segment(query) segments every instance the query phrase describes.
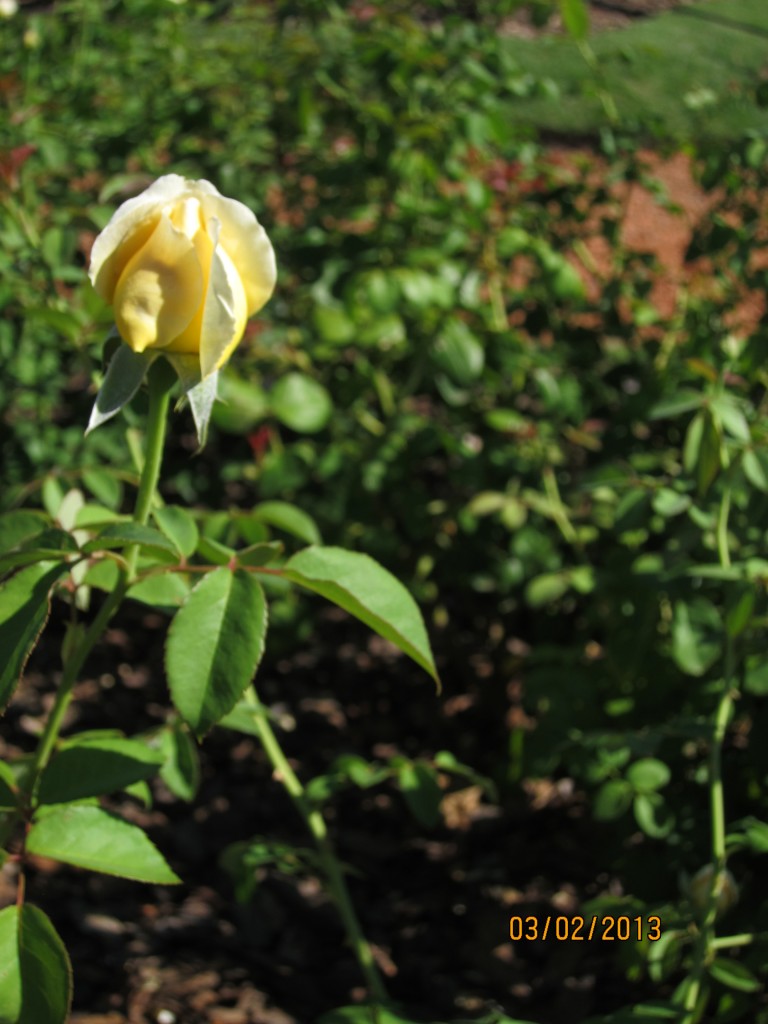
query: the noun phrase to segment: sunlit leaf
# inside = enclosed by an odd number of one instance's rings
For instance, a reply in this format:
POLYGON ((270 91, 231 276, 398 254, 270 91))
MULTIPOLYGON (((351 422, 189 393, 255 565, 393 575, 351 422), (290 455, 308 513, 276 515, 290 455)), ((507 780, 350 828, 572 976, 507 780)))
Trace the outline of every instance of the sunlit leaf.
POLYGON ((319 594, 352 614, 412 658, 437 681, 438 677, 424 624, 418 607, 408 591, 395 577, 367 555, 332 547, 309 547, 293 556, 285 565, 283 574, 286 578, 319 594))
POLYGON ((20 908, 15 906, 0 911, 0 1024, 65 1024, 68 1018, 72 997, 72 974, 70 962, 65 947, 45 913, 36 907, 27 903, 20 908))
POLYGON ((143 830, 94 806, 74 805, 47 813, 33 824, 27 836, 26 850, 30 853, 91 870, 144 882, 162 884, 173 884, 181 882, 143 830))
POLYGON ((277 381, 270 396, 270 403, 273 414, 286 426, 300 433, 316 433, 326 426, 332 414, 333 406, 329 393, 323 385, 306 375, 294 372, 286 374, 277 381))
POLYGON ((166 645, 166 668, 174 704, 197 736, 201 737, 230 711, 252 680, 263 653, 267 624, 267 605, 262 589, 253 575, 245 571, 220 568, 210 572, 200 580, 174 618, 166 645))

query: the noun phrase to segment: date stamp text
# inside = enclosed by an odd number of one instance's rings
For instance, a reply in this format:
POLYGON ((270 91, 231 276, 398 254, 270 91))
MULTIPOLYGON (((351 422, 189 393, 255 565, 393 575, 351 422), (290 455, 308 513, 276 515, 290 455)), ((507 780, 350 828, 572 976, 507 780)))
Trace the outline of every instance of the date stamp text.
POLYGON ((509 932, 511 941, 544 941, 552 939, 556 941, 599 941, 603 942, 656 941, 662 937, 661 921, 658 916, 609 915, 586 917, 581 916, 549 915, 541 917, 533 915, 512 915, 509 921, 509 932))

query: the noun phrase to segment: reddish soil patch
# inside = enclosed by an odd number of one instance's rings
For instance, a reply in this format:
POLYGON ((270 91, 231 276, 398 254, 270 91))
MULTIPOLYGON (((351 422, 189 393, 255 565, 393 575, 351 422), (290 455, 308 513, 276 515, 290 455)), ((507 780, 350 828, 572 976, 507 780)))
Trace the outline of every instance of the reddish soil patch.
MULTIPOLYGON (((708 221, 715 213, 732 222, 736 215, 732 212, 723 213, 721 191, 705 191, 697 180, 690 156, 684 153, 662 156, 647 150, 637 154, 644 167, 645 183, 632 181, 615 184, 611 190, 612 199, 619 204, 620 243, 627 252, 652 256, 657 268, 651 272, 651 286, 648 298, 665 322, 674 316, 686 296, 708 296, 718 288, 717 271, 708 257, 691 258, 688 252, 695 233, 708 227, 708 221)), ((570 257, 585 280, 589 301, 596 302, 605 281, 616 272, 611 246, 600 226, 603 209, 592 210, 581 238, 586 250, 586 257, 574 251, 570 257)), ((755 330, 766 310, 765 293, 743 287, 740 300, 726 318, 729 330, 746 337, 755 330)), ((604 160, 589 151, 554 148, 550 152, 551 164, 598 181, 609 169, 604 160)), ((758 239, 751 261, 752 269, 768 266, 768 251, 763 240, 758 239)), ((592 313, 580 317, 597 327, 600 321, 592 313)), ((515 278, 517 286, 531 270, 529 266, 521 278, 515 278)), ((631 311, 627 308, 626 319, 631 319, 631 311)))
MULTIPOLYGON (((674 313, 683 291, 700 292, 711 288, 712 267, 707 259, 689 261, 687 252, 695 230, 701 226, 722 198, 719 192, 706 192, 694 179, 690 157, 682 152, 670 157, 662 157, 650 152, 642 154, 652 176, 663 187, 670 205, 664 204, 646 188, 634 183, 629 185, 622 231, 622 242, 631 250, 654 254, 662 270, 655 280, 650 298, 665 318, 674 313)), ((765 292, 744 290, 742 300, 729 319, 729 327, 737 334, 746 336, 755 330, 766 310, 765 292)), ((765 259, 765 250, 756 250, 754 259, 756 265, 765 259)))
POLYGON ((707 195, 693 180, 690 158, 681 152, 669 158, 661 158, 647 151, 643 156, 653 176, 664 188, 669 200, 677 209, 666 207, 646 188, 635 183, 628 186, 621 241, 630 249, 655 255, 664 272, 658 276, 651 293, 651 300, 665 317, 672 315, 676 307, 680 288, 690 277, 690 269, 686 264, 686 254, 694 229, 708 213, 718 199, 711 194, 707 195))

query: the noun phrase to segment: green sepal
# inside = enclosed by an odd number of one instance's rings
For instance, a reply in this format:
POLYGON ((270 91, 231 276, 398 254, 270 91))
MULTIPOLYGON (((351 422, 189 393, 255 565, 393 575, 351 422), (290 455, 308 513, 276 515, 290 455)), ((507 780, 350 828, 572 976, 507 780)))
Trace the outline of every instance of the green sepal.
POLYGON ((181 384, 183 395, 176 407, 182 406, 185 397, 189 402, 196 428, 199 452, 205 445, 213 406, 217 396, 218 371, 215 371, 203 379, 199 355, 166 354, 166 358, 175 370, 181 384))
POLYGON ((111 418, 125 406, 136 394, 151 364, 157 357, 157 353, 152 352, 136 353, 127 344, 122 343, 112 357, 96 399, 86 431, 85 435, 111 418))

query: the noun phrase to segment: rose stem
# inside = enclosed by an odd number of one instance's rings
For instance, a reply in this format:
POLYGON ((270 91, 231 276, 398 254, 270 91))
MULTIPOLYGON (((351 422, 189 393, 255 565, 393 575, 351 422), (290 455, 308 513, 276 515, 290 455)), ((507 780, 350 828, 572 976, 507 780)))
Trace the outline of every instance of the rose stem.
POLYGON ((332 897, 340 914, 349 940, 372 997, 377 1004, 387 1004, 388 998, 383 981, 374 961, 370 946, 364 936, 355 912, 341 868, 328 834, 326 823, 320 811, 312 807, 302 784, 291 767, 270 724, 265 708, 259 699, 254 688, 250 687, 244 696, 253 714, 261 742, 275 772, 275 776, 283 785, 313 836, 332 897))

